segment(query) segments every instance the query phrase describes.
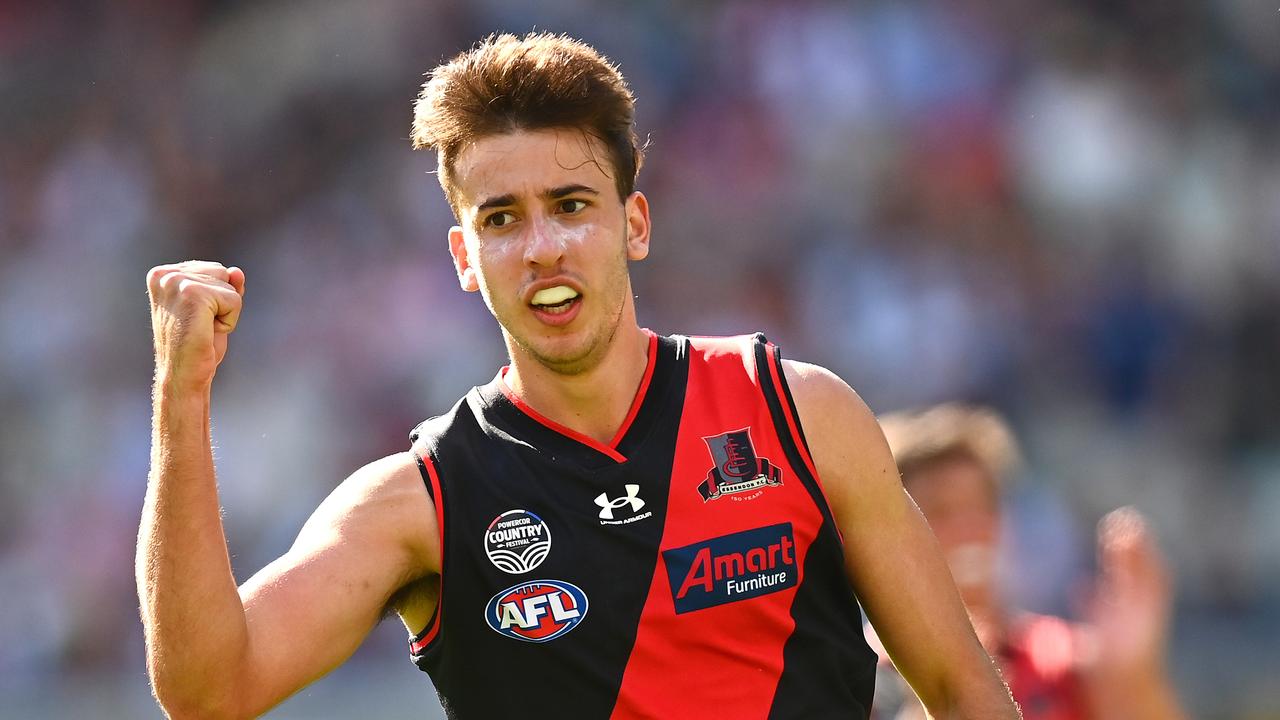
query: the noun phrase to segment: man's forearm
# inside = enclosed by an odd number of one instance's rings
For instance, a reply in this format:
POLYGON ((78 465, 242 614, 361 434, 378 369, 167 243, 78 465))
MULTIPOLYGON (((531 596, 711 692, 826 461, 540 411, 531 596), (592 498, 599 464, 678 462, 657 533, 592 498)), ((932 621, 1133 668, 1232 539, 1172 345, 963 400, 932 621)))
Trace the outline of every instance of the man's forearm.
POLYGON ((955 709, 946 714, 937 716, 941 720, 1023 720, 1019 708, 1005 690, 1003 695, 988 696, 963 703, 958 703, 955 709))
POLYGON ((975 657, 972 666, 963 668, 965 677, 956 681, 943 697, 928 703, 927 716, 939 720, 1021 720, 1020 711, 995 665, 983 652, 980 659, 975 657))
POLYGON ((182 715, 219 716, 226 710, 225 703, 235 697, 236 675, 241 671, 247 643, 245 616, 231 568, 221 519, 211 450, 208 388, 196 391, 167 388, 159 378, 155 387, 151 468, 138 539, 136 576, 147 645, 148 668, 157 697, 169 711, 182 715))

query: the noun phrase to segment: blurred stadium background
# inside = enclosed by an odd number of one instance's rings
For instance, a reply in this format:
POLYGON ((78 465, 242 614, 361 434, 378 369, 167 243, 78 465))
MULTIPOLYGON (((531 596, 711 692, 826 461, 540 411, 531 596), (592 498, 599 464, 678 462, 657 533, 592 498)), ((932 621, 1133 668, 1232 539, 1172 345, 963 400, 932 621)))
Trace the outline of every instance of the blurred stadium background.
MULTIPOLYGON (((1196 718, 1280 718, 1280 188, 1280 7, 1250 0, 917 0, 905 2, 544 2, 377 0, 372 2, 136 0, 0 4, 0 717, 151 717, 132 574, 133 545, 147 469, 151 364, 144 273, 150 265, 198 256, 242 265, 248 273, 247 312, 214 390, 215 433, 229 540, 241 579, 286 549, 311 508, 352 468, 405 446, 406 431, 491 375, 504 356, 497 331, 478 298, 458 291, 444 243, 451 216, 432 175, 433 157, 408 151, 410 104, 426 70, 493 30, 551 29, 583 37, 620 63, 639 97, 639 127, 653 142, 640 184, 655 208, 654 254, 635 270, 641 322, 659 331, 704 334, 763 330, 793 357, 827 364, 853 383, 878 413, 953 398, 991 403, 1012 417, 1030 461, 1010 500, 1010 596, 1030 608, 1064 613, 1091 564, 1092 523, 1108 508, 1133 502, 1151 517, 1178 577, 1172 672, 1196 718)), ((270 716, 403 718, 439 713, 428 681, 408 663, 402 627, 387 621, 349 664, 270 716)))

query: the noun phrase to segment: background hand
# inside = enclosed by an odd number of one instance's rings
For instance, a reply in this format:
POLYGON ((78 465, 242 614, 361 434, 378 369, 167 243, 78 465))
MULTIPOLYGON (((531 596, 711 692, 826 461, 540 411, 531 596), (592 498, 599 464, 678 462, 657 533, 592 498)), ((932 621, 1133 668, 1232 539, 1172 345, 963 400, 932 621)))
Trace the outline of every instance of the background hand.
POLYGON ((1099 572, 1096 587, 1087 609, 1087 617, 1096 647, 1095 668, 1100 673, 1126 677, 1163 672, 1163 661, 1171 614, 1171 584, 1165 564, 1144 517, 1133 507, 1123 507, 1106 514, 1099 523, 1097 533, 1099 572))

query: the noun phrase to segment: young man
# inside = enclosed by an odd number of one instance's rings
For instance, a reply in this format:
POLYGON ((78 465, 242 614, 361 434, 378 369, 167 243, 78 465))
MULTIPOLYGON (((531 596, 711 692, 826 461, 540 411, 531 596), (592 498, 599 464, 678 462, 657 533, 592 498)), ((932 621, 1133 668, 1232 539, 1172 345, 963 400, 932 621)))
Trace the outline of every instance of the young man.
MULTIPOLYGON (((900 413, 882 417, 882 424, 907 489, 921 509, 937 537, 982 642, 998 663, 1027 720, 1176 720, 1185 717, 1164 667, 1164 650, 1170 622, 1171 589, 1160 555, 1141 515, 1129 507, 1111 512, 1099 524, 1097 542, 1100 574, 1097 593, 1084 623, 1071 623, 1060 618, 1012 611, 1001 602, 996 561, 1001 522, 1001 492, 1018 454, 1014 437, 1002 419, 990 410, 943 404, 914 414, 900 413)), ((910 701, 897 708, 892 701, 877 704, 877 718, 919 718, 919 704, 910 701)))
POLYGON ((439 178, 459 220, 448 239, 462 289, 481 294, 503 331, 511 362, 489 383, 414 431, 412 451, 382 459, 355 472, 316 510, 289 551, 237 589, 227 559, 209 445, 209 391, 242 308, 243 271, 198 261, 154 268, 149 275, 157 363, 153 463, 139 541, 138 578, 152 683, 162 706, 178 717, 249 717, 263 712, 348 658, 390 605, 410 629, 413 660, 430 673, 448 713, 463 718, 529 717, 866 717, 876 660, 862 640, 854 591, 927 708, 943 717, 1014 718, 1018 713, 971 628, 932 535, 903 489, 875 419, 848 385, 820 367, 785 361, 761 338, 696 339, 656 336, 637 325, 627 265, 649 253, 648 200, 633 188, 641 159, 633 128, 632 97, 618 71, 582 42, 545 35, 493 37, 434 71, 416 106, 414 142, 439 153, 439 178))

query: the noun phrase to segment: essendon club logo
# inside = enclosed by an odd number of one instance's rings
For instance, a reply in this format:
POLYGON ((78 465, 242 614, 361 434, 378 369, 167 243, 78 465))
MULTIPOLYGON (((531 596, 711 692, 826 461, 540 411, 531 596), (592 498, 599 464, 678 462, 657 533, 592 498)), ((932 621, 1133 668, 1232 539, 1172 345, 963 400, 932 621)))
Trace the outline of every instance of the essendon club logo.
POLYGON ((798 579, 797 554, 793 529, 791 523, 782 523, 713 538, 686 546, 662 551, 676 614, 681 614, 724 604, 763 596, 796 586, 798 579))
POLYGON ((768 486, 782 485, 782 470, 767 459, 757 457, 750 435, 750 427, 704 438, 715 464, 702 483, 698 486, 698 490, 705 502, 717 499, 724 495, 745 492, 768 486))

